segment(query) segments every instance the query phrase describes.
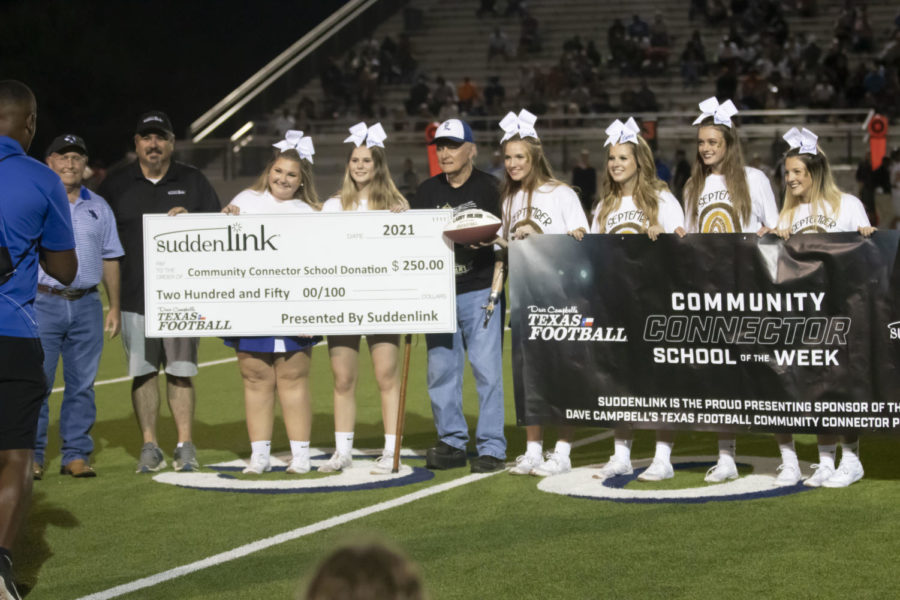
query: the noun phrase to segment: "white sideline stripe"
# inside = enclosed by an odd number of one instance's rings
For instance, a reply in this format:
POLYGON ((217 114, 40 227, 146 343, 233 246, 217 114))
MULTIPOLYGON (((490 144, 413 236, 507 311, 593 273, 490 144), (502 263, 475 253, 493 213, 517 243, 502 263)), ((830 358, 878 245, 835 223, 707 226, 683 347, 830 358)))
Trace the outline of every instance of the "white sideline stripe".
POLYGON ((421 490, 393 499, 337 516, 287 532, 259 540, 210 557, 80 598, 76 600, 106 600, 149 587, 207 568, 219 565, 286 542, 319 532, 380 512, 394 508, 506 471, 504 470, 485 474, 471 474, 452 481, 421 490))
MULTIPOLYGON (((227 358, 200 363, 198 363, 198 368, 217 365, 237 361, 236 357, 227 358)), ((133 378, 129 376, 93 382, 95 387, 101 385, 124 382, 132 380, 133 378)), ((53 388, 52 393, 60 392, 64 390, 64 386, 61 387, 53 388)))
POLYGON ((571 444, 573 448, 575 448, 590 444, 599 441, 601 441, 610 437, 614 436, 614 430, 610 428, 610 430, 597 434, 576 441, 571 444))

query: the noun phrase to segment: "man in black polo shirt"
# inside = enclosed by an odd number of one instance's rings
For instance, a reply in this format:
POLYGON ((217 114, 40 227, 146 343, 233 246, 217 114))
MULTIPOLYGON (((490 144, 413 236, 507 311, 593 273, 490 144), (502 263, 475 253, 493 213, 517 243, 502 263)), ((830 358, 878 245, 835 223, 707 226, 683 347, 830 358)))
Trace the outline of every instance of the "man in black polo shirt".
POLYGON ((128 359, 128 370, 132 380, 132 401, 144 441, 136 473, 156 472, 167 465, 157 442, 156 425, 159 407, 158 372, 161 364, 165 366, 168 402, 177 428, 178 444, 174 451, 173 466, 177 471, 190 471, 199 468, 192 439, 192 420, 194 409, 194 392, 191 377, 197 374, 197 338, 146 338, 144 334, 144 279, 142 218, 144 214, 165 213, 172 215, 188 212, 218 212, 221 208, 217 195, 203 174, 195 168, 173 160, 174 134, 169 119, 164 112, 152 111, 140 116, 134 138, 137 161, 109 174, 99 191, 114 211, 119 235, 125 250, 121 268, 122 337, 128 359))
MULTIPOLYGON (((466 447, 469 437, 463 410, 462 392, 464 359, 467 351, 479 397, 479 415, 476 433, 477 458, 471 464, 471 472, 490 472, 505 468, 506 442, 504 435, 504 399, 502 379, 502 360, 503 310, 486 319, 485 305, 499 303, 503 288, 502 260, 497 260, 491 247, 472 248, 455 244, 457 332, 452 334, 427 334, 428 360, 428 385, 438 437, 438 445, 428 450, 426 466, 439 469, 461 467, 466 464, 466 447)), ((452 208, 456 211, 479 208, 500 216, 499 192, 496 178, 473 167, 473 161, 477 152, 469 124, 457 119, 451 119, 438 126, 434 141, 442 173, 425 181, 418 187, 412 208, 423 209, 452 208)))

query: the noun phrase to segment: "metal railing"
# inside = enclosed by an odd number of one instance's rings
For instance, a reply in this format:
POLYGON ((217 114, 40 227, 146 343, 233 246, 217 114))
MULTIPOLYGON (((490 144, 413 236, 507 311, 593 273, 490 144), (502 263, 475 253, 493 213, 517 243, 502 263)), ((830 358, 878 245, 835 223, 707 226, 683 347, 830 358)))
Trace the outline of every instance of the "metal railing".
MULTIPOLYGON (((336 35, 354 22, 363 30, 358 21, 365 14, 368 27, 378 17, 369 13, 376 10, 378 15, 387 15, 403 4, 406 0, 350 0, 345 4, 221 100, 192 123, 189 130, 192 142, 197 143, 203 141, 220 127, 249 107, 250 103, 272 88, 273 84, 283 79, 309 60, 317 52, 336 49, 336 35)), ((301 77, 308 77, 316 72, 317 64, 311 64, 301 72, 301 77)), ((349 39, 358 38, 358 31, 354 31, 349 39)), ((284 90, 284 97, 293 90, 284 90)))

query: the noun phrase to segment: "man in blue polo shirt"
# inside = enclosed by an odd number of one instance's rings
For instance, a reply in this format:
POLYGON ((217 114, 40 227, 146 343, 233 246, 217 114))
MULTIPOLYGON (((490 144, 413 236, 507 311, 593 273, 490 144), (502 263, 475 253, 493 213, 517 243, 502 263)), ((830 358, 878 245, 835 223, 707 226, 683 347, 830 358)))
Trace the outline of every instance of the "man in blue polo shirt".
MULTIPOLYGON (((40 270, 35 305, 44 355, 44 369, 48 385, 47 397, 52 388, 58 362, 62 356, 65 387, 60 414, 60 435, 62 439, 62 460, 61 473, 77 477, 93 477, 97 474, 90 465, 89 458, 94 446, 90 434, 96 415, 93 386, 103 348, 104 319, 101 299, 97 287, 102 278, 109 300, 109 310, 105 322, 105 328, 112 338, 118 334, 120 326, 119 288, 120 280, 118 259, 124 253, 119 240, 112 211, 103 199, 82 185, 87 159, 87 149, 83 139, 75 134, 65 134, 54 139, 46 151, 46 162, 61 179, 67 193, 75 236, 79 267, 75 280, 67 287, 40 270)), ((34 479, 41 479, 43 475, 49 413, 48 399, 44 399, 38 424, 33 471, 34 479)))
POLYGON ((47 166, 25 155, 36 130, 36 100, 30 89, 19 81, 0 81, 0 598, 21 599, 12 580, 11 547, 28 507, 31 493, 33 450, 37 420, 46 385, 42 364, 42 355, 33 305, 36 292, 38 264, 64 285, 73 282, 77 269, 74 238, 65 190, 58 176, 47 166))

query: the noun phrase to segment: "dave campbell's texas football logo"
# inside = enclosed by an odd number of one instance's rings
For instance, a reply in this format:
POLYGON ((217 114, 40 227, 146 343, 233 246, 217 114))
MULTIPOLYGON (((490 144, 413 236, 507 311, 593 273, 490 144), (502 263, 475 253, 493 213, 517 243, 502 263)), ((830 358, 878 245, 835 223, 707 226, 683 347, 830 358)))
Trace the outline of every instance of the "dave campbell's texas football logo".
POLYGON ((612 327, 595 324, 593 317, 584 316, 576 306, 564 307, 544 307, 529 305, 526 312, 528 340, 594 342, 628 342, 624 327, 612 327))
POLYGON ((210 319, 192 307, 188 308, 174 308, 164 307, 159 309, 157 327, 157 331, 229 331, 232 327, 229 319, 210 319))

